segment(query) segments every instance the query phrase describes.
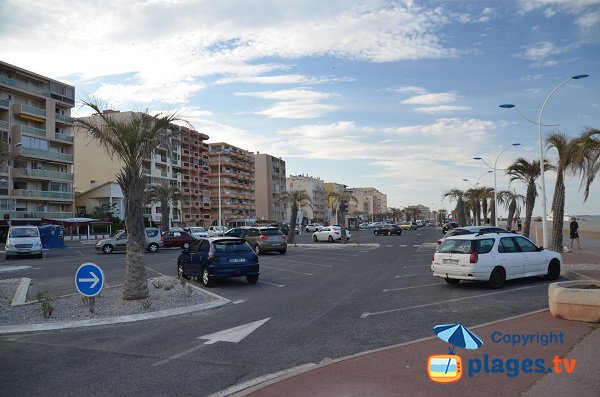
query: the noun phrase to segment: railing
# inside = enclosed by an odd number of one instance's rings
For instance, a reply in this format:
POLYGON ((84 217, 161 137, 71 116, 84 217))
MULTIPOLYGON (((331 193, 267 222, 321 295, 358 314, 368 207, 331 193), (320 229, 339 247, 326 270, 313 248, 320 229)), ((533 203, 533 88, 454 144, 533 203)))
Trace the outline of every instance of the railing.
POLYGON ((56 113, 55 116, 56 120, 59 120, 63 122, 68 124, 72 124, 74 121, 74 119, 72 117, 63 115, 58 113, 56 113))
POLYGON ((13 195, 19 197, 43 198, 64 199, 73 199, 73 192, 63 192, 45 191, 27 190, 15 189, 13 191, 13 195))
POLYGON ((33 169, 19 169, 18 172, 23 176, 37 177, 62 180, 73 181, 73 174, 64 173, 52 171, 33 169))
POLYGON ((24 83, 4 76, 0 76, 0 84, 2 84, 14 87, 48 97, 50 97, 50 93, 48 90, 44 89, 24 83))
POLYGON ((46 131, 47 130, 29 126, 20 125, 21 133, 29 134, 38 136, 42 137, 46 137, 46 131))
POLYGON ((59 160, 73 162, 73 155, 44 150, 35 149, 23 147, 21 149, 23 155, 29 155, 39 157, 44 157, 59 160))
POLYGON ((9 107, 10 103, 8 99, 0 99, 0 106, 7 107, 9 107))
POLYGON ((71 143, 74 142, 74 137, 70 135, 59 133, 55 133, 55 139, 71 143))
POLYGON ((0 120, 0 128, 8 130, 9 128, 9 123, 8 121, 0 120))
POLYGON ((60 219, 73 218, 73 212, 40 212, 18 211, 0 211, 0 219, 4 219, 5 215, 9 215, 9 219, 24 219, 39 218, 60 219))
POLYGON ((25 112, 37 115, 44 117, 46 117, 46 111, 43 109, 28 105, 22 104, 21 105, 21 111, 25 111, 25 112))

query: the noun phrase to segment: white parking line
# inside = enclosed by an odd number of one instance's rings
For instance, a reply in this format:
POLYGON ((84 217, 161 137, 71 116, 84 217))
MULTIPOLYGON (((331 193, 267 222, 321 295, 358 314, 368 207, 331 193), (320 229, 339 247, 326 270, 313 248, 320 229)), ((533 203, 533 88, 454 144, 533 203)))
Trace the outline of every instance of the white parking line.
POLYGON ((295 263, 307 265, 311 265, 316 266, 331 268, 334 266, 332 265, 318 264, 314 263, 299 261, 290 260, 277 258, 275 261, 281 261, 295 263))
POLYGON ((312 276, 314 274, 308 273, 300 272, 292 270, 285 269, 274 267, 269 266, 265 265, 261 265, 261 267, 266 268, 283 271, 306 275, 308 276, 312 276))
POLYGON ((495 292, 488 293, 469 296, 460 298, 452 299, 419 305, 399 308, 375 312, 364 312, 359 318, 366 318, 372 316, 380 315, 403 311, 438 305, 442 304, 455 302, 470 299, 483 297, 506 293, 515 291, 520 290, 543 287, 547 288, 547 284, 541 284, 532 286, 516 288, 495 292))
POLYGON ((406 247, 408 246, 405 244, 399 246, 403 248, 406 247))
MULTIPOLYGON (((324 259, 328 259, 321 256, 305 255, 302 255, 303 258, 313 258, 324 259)), ((349 261, 349 259, 340 259, 336 258, 337 261, 349 261)))
POLYGON ((285 285, 279 284, 277 284, 273 283, 260 280, 257 282, 262 283, 274 286, 280 288, 285 287, 285 285))
POLYGON ((395 278, 411 277, 413 276, 430 275, 433 273, 431 272, 426 273, 413 274, 405 275, 396 275, 395 278))
POLYGON ((445 285, 445 283, 437 283, 433 284, 429 284, 421 285, 406 287, 396 288, 390 289, 386 289, 382 290, 383 293, 395 291, 398 291, 411 289, 425 287, 439 285, 445 285))

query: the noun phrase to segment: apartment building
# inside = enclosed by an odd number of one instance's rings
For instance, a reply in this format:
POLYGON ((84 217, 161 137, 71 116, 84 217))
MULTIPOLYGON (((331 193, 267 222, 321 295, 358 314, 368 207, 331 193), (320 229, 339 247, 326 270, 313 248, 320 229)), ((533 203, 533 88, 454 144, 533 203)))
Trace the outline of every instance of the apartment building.
POLYGON ((334 224, 338 223, 336 211, 337 205, 334 199, 329 197, 331 193, 341 193, 346 191, 347 187, 346 185, 341 184, 333 182, 325 182, 324 187, 325 185, 325 192, 327 203, 329 210, 329 223, 334 224))
POLYGON ((221 224, 227 227, 233 227, 252 224, 256 223, 255 178, 255 166, 253 153, 226 143, 208 143, 208 151, 210 170, 210 182, 211 214, 212 224, 216 225, 221 224))
MULTIPOLYGON (((318 178, 306 175, 295 175, 293 176, 289 176, 286 181, 286 189, 289 191, 304 191, 310 197, 312 204, 312 208, 308 206, 302 208, 303 216, 310 222, 324 222, 328 220, 330 215, 328 208, 324 181, 317 177, 318 178)), ((291 216, 291 207, 289 210, 290 213, 288 217, 291 216)))
POLYGON ((75 90, 73 86, 57 81, 0 61, 0 139, 5 142, 15 159, 13 163, 0 167, 0 217, 4 223, 19 224, 40 224, 42 219, 63 219, 73 217, 74 213, 73 184, 73 168, 74 154, 71 111, 74 105, 75 90))
MULTIPOLYGON (((83 131, 75 130, 75 164, 74 184, 76 192, 86 192, 104 183, 116 181, 116 175, 123 168, 123 163, 117 158, 111 159, 104 148, 100 147, 97 142, 83 131)), ((161 145, 143 161, 143 171, 147 179, 147 185, 157 184, 167 184, 181 188, 181 163, 182 163, 180 134, 174 134, 169 146, 161 145)), ((161 222, 160 203, 147 205, 144 210, 144 217, 156 225, 161 222)), ((179 202, 173 202, 171 210, 171 223, 175 225, 182 225, 182 216, 179 202)), ((106 110, 105 113, 111 117, 126 118, 132 116, 133 112, 128 111, 124 112, 106 110)), ((84 118, 97 122, 101 122, 100 115, 94 115, 84 118)), ((182 127, 172 124, 168 128, 180 133, 182 127)), ((108 196, 104 202, 108 203, 108 196)))
POLYGON ((180 166, 181 176, 181 192, 182 198, 181 203, 182 221, 185 226, 199 226, 208 227, 212 224, 211 211, 212 210, 210 192, 210 173, 209 156, 208 152, 209 146, 205 141, 209 139, 209 136, 181 126, 181 162, 180 166))
POLYGON ((256 209, 256 216, 257 220, 267 220, 277 222, 284 222, 289 221, 287 214, 287 204, 281 201, 281 194, 286 191, 286 174, 285 161, 279 158, 266 154, 257 153, 254 157, 255 161, 256 209))
POLYGON ((349 188, 349 191, 357 200, 349 202, 349 214, 362 216, 364 219, 368 219, 374 215, 382 214, 388 212, 387 203, 387 195, 378 191, 376 188, 370 187, 349 188))

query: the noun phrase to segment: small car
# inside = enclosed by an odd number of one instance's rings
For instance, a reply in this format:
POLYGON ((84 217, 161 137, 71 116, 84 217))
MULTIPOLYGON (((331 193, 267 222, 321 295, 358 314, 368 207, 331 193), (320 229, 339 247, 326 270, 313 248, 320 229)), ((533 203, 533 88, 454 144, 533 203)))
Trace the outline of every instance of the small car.
POLYGON ((208 232, 205 228, 201 227, 186 227, 182 230, 190 234, 194 239, 205 238, 209 237, 209 233, 208 232))
POLYGON ((249 227, 244 226, 242 227, 238 227, 230 229, 226 232, 223 235, 223 236, 228 237, 242 237, 244 234, 246 230, 248 230, 249 227))
MULTIPOLYGON (((95 244, 95 249, 101 251, 105 254, 110 254, 116 251, 125 251, 127 244, 127 235, 126 231, 122 230, 114 234, 111 238, 100 240, 95 244)), ((155 253, 158 251, 159 247, 163 246, 160 229, 156 228, 145 228, 145 248, 148 252, 155 253)))
POLYGON ((457 235, 472 234, 481 233, 479 234, 487 233, 491 233, 508 232, 505 229, 493 226, 469 226, 465 227, 457 227, 449 230, 442 238, 437 241, 439 247, 445 239, 449 237, 457 235))
POLYGON ((213 238, 195 240, 188 249, 183 250, 177 260, 177 273, 180 278, 189 279, 196 276, 205 287, 212 287, 215 279, 233 277, 246 277, 247 282, 251 284, 257 284, 259 276, 259 259, 245 239, 229 237, 211 237, 213 238))
POLYGON ((246 229, 242 236, 252 248, 257 255, 258 255, 268 252, 278 252, 281 254, 285 254, 287 250, 287 238, 277 227, 251 227, 246 229))
POLYGON ((402 229, 400 226, 393 224, 387 224, 379 227, 374 230, 374 235, 389 235, 387 236, 394 234, 400 236, 402 233, 402 229))
MULTIPOLYGON (((319 231, 314 232, 312 236, 314 242, 324 241, 328 241, 332 243, 335 241, 341 240, 341 227, 337 226, 322 227, 319 231)), ((349 242, 351 238, 351 232, 348 230, 346 230, 346 236, 349 242)))
POLYGON ((167 231, 162 234, 163 245, 165 248, 176 247, 180 247, 186 250, 195 239, 188 233, 184 231, 167 231))
POLYGON ((222 236, 227 230, 228 229, 224 226, 210 226, 208 230, 208 232, 209 236, 213 237, 214 236, 222 236))
POLYGON ((447 230, 453 229, 459 227, 459 224, 456 222, 446 222, 442 227, 442 234, 445 234, 449 231, 447 230))
POLYGON ((11 226, 8 231, 5 246, 5 250, 6 252, 5 257, 7 260, 17 256, 35 256, 38 258, 43 258, 42 244, 39 229, 35 226, 11 226))
POLYGON ((321 224, 315 223, 317 224, 310 224, 306 225, 305 230, 307 232, 314 232, 319 230, 324 226, 321 224))
POLYGON ((487 281, 491 288, 501 288, 506 280, 534 276, 544 276, 549 280, 555 280, 559 278, 561 272, 563 260, 559 253, 544 249, 536 245, 526 237, 509 232, 465 234, 448 237, 434 254, 431 266, 433 276, 444 278, 448 284, 457 284, 462 280, 476 280, 487 281))

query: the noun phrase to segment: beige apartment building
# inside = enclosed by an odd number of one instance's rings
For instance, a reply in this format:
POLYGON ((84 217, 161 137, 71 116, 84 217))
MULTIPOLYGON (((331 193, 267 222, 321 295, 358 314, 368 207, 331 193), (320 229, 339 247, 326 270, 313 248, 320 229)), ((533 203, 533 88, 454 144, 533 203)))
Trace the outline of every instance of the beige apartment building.
MULTIPOLYGON (((304 191, 309 197, 312 203, 312 207, 308 206, 301 208, 299 212, 300 220, 305 217, 310 222, 320 222, 322 223, 328 220, 330 216, 330 212, 328 208, 324 181, 317 177, 317 178, 306 175, 295 175, 293 176, 289 176, 286 181, 286 189, 289 191, 304 191)), ((288 208, 288 218, 291 217, 291 208, 288 208)))
POLYGON ((208 135, 183 127, 181 127, 181 161, 180 165, 181 177, 181 192, 182 198, 181 203, 182 221, 185 226, 198 226, 209 227, 212 222, 211 215, 210 178, 209 179, 210 170, 208 150, 208 144, 204 142, 209 139, 208 135))
POLYGON ((254 157, 255 161, 255 181, 256 203, 256 218, 260 221, 289 222, 287 215, 287 204, 281 201, 281 194, 286 191, 286 174, 285 161, 279 158, 266 154, 257 153, 254 157))
POLYGON ((380 192, 375 188, 371 187, 350 188, 349 191, 357 200, 349 202, 349 214, 360 216, 365 220, 369 220, 376 215, 385 213, 388 211, 387 202, 387 195, 380 192))
POLYGON ((333 182, 325 182, 324 187, 325 185, 325 194, 329 211, 329 220, 330 224, 337 224, 337 216, 336 209, 337 211, 337 206, 334 200, 330 196, 331 193, 341 193, 347 191, 347 186, 345 185, 333 182))
POLYGON ((216 225, 221 224, 228 228, 238 226, 256 224, 255 177, 255 166, 253 153, 226 143, 208 143, 208 152, 210 168, 210 182, 211 214, 212 224, 216 225))
POLYGON ((3 224, 39 224, 44 219, 62 219, 74 217, 73 182, 73 168, 74 154, 71 111, 74 105, 75 93, 74 87, 0 61, 0 138, 8 146, 10 153, 17 158, 12 164, 0 166, 0 219, 3 224))
MULTIPOLYGON (((115 182, 117 173, 124 166, 118 158, 111 159, 104 148, 100 147, 97 142, 84 132, 75 130, 75 182, 74 187, 76 191, 83 194, 108 182, 115 182)), ((181 134, 171 140, 171 147, 160 146, 148 157, 143 160, 143 171, 146 176, 148 185, 164 183, 173 186, 181 187, 181 134)), ((144 216, 155 225, 161 222, 160 203, 149 206, 145 207, 144 216)), ((172 224, 179 225, 183 222, 179 201, 172 204, 171 213, 172 224)), ((104 112, 114 117, 124 118, 131 116, 132 112, 123 112, 108 110, 104 112)), ((100 120, 99 115, 92 115, 84 119, 100 120)), ((109 203, 109 198, 97 198, 100 203, 109 203)), ((175 125, 170 125, 170 129, 179 131, 182 127, 175 125)), ((78 208, 85 208, 87 204, 78 202, 78 208)))

